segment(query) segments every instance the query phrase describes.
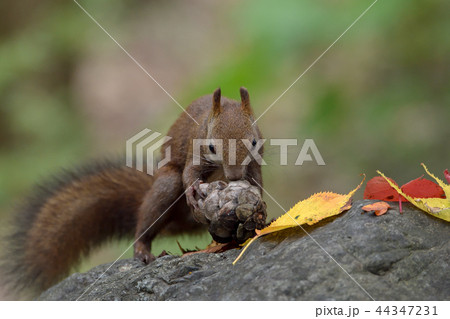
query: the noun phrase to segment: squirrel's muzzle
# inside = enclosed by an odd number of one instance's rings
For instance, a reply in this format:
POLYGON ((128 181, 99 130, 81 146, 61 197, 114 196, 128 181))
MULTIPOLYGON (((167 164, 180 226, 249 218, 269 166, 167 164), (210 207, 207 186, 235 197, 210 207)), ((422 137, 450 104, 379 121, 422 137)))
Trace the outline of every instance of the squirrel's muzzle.
POLYGON ((237 165, 235 166, 230 166, 226 168, 224 168, 225 177, 226 177, 228 181, 234 181, 241 180, 244 178, 246 171, 246 166, 244 165, 237 165))

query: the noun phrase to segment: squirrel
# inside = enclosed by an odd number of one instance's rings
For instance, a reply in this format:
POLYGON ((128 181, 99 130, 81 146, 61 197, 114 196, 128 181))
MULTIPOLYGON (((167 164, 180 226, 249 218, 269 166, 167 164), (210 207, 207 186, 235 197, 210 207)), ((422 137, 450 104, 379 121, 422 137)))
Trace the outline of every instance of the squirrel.
MULTIPOLYGON (((245 161, 262 136, 254 118, 247 89, 241 87, 240 92, 241 102, 222 97, 220 87, 211 95, 201 97, 191 103, 170 128, 167 135, 172 138, 160 147, 163 155, 169 146, 171 153, 170 160, 152 176, 112 161, 98 162, 57 176, 49 183, 37 187, 34 193, 13 217, 13 232, 4 240, 6 252, 2 258, 1 268, 3 284, 13 291, 28 291, 36 295, 63 279, 74 265, 94 247, 110 238, 135 237, 134 257, 146 263, 152 262, 155 258, 151 253, 151 242, 157 234, 173 234, 198 231, 204 228, 206 221, 195 209, 200 195, 199 186, 202 182, 246 180, 259 188, 262 194, 262 180, 261 167, 255 158, 245 161), (212 160, 206 155, 215 155, 217 150, 213 142, 200 149, 200 164, 194 162, 194 138, 212 141, 223 140, 222 160, 212 160), (230 165, 228 159, 231 152, 235 152, 235 162, 230 165), (229 139, 237 140, 234 149, 229 149, 229 139), (251 145, 243 143, 245 138, 251 145)), ((256 151, 262 157, 263 146, 256 151)))

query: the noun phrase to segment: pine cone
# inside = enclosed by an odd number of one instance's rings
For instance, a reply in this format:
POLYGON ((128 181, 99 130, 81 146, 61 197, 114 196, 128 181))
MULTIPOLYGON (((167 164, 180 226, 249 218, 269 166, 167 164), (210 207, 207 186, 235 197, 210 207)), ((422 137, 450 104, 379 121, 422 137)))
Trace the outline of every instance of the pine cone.
POLYGON ((225 243, 234 240, 240 243, 244 242, 255 235, 255 229, 261 229, 265 226, 266 216, 266 205, 261 196, 259 189, 246 181, 235 181, 228 184, 222 181, 216 181, 211 183, 206 183, 200 184, 200 189, 206 198, 198 201, 199 210, 206 218, 209 222, 209 231, 215 241, 225 243))

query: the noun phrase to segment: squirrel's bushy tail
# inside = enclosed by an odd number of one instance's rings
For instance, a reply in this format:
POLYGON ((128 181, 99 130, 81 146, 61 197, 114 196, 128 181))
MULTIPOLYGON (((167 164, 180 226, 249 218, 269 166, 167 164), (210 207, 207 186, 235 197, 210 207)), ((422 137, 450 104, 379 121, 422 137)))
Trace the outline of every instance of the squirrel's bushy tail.
POLYGON ((146 174, 116 163, 106 162, 93 164, 77 170, 64 172, 49 182, 36 187, 34 194, 13 214, 12 231, 4 241, 4 251, 0 267, 2 284, 9 290, 24 295, 37 294, 61 280, 79 260, 82 255, 86 255, 90 249, 107 239, 118 236, 134 235, 137 211, 145 193, 151 186, 153 178, 146 174))

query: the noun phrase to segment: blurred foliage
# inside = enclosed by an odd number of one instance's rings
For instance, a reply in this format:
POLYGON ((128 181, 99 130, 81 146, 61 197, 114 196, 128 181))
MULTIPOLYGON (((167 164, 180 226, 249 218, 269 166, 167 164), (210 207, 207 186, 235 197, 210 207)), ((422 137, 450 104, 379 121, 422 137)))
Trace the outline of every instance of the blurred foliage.
MULTIPOLYGON (((287 208, 316 191, 327 190, 346 192, 359 180, 358 173, 365 172, 371 177, 378 168, 401 183, 422 174, 418 163, 426 162, 432 171, 441 171, 450 166, 450 153, 448 148, 450 109, 449 71, 450 21, 447 16, 450 9, 449 1, 394 0, 377 2, 258 122, 266 138, 314 138, 327 165, 322 168, 310 162, 301 167, 277 165, 278 150, 268 147, 266 156, 269 166, 264 168, 265 186, 287 208)), ((77 164, 94 154, 97 147, 85 126, 90 121, 80 109, 73 78, 80 62, 94 52, 101 52, 104 46, 119 50, 103 32, 71 1, 59 2, 27 0, 0 3, 0 83, 0 210, 2 219, 12 211, 12 203, 20 199, 39 178, 56 171, 58 167, 77 164)), ((209 12, 217 22, 217 28, 225 28, 232 41, 218 39, 210 45, 220 47, 221 54, 203 74, 184 79, 183 86, 169 91, 182 101, 190 101, 220 86, 225 95, 238 99, 238 87, 247 86, 257 117, 311 64, 373 1, 350 1, 248 0, 208 4, 209 12)), ((96 18, 121 31, 121 40, 134 37, 129 28, 143 12, 172 8, 176 11, 181 2, 101 0, 93 2, 80 1, 96 18)), ((149 124, 162 123, 168 128, 179 109, 175 107, 164 117, 149 120, 149 124)), ((276 216, 282 213, 274 203, 268 203, 271 215, 276 216)), ((290 155, 290 163, 294 162, 301 144, 290 155)), ((208 59, 199 47, 197 60, 208 59)), ((183 56, 187 64, 192 60, 193 56, 183 56)), ((198 243, 194 239, 191 248, 198 243)))

